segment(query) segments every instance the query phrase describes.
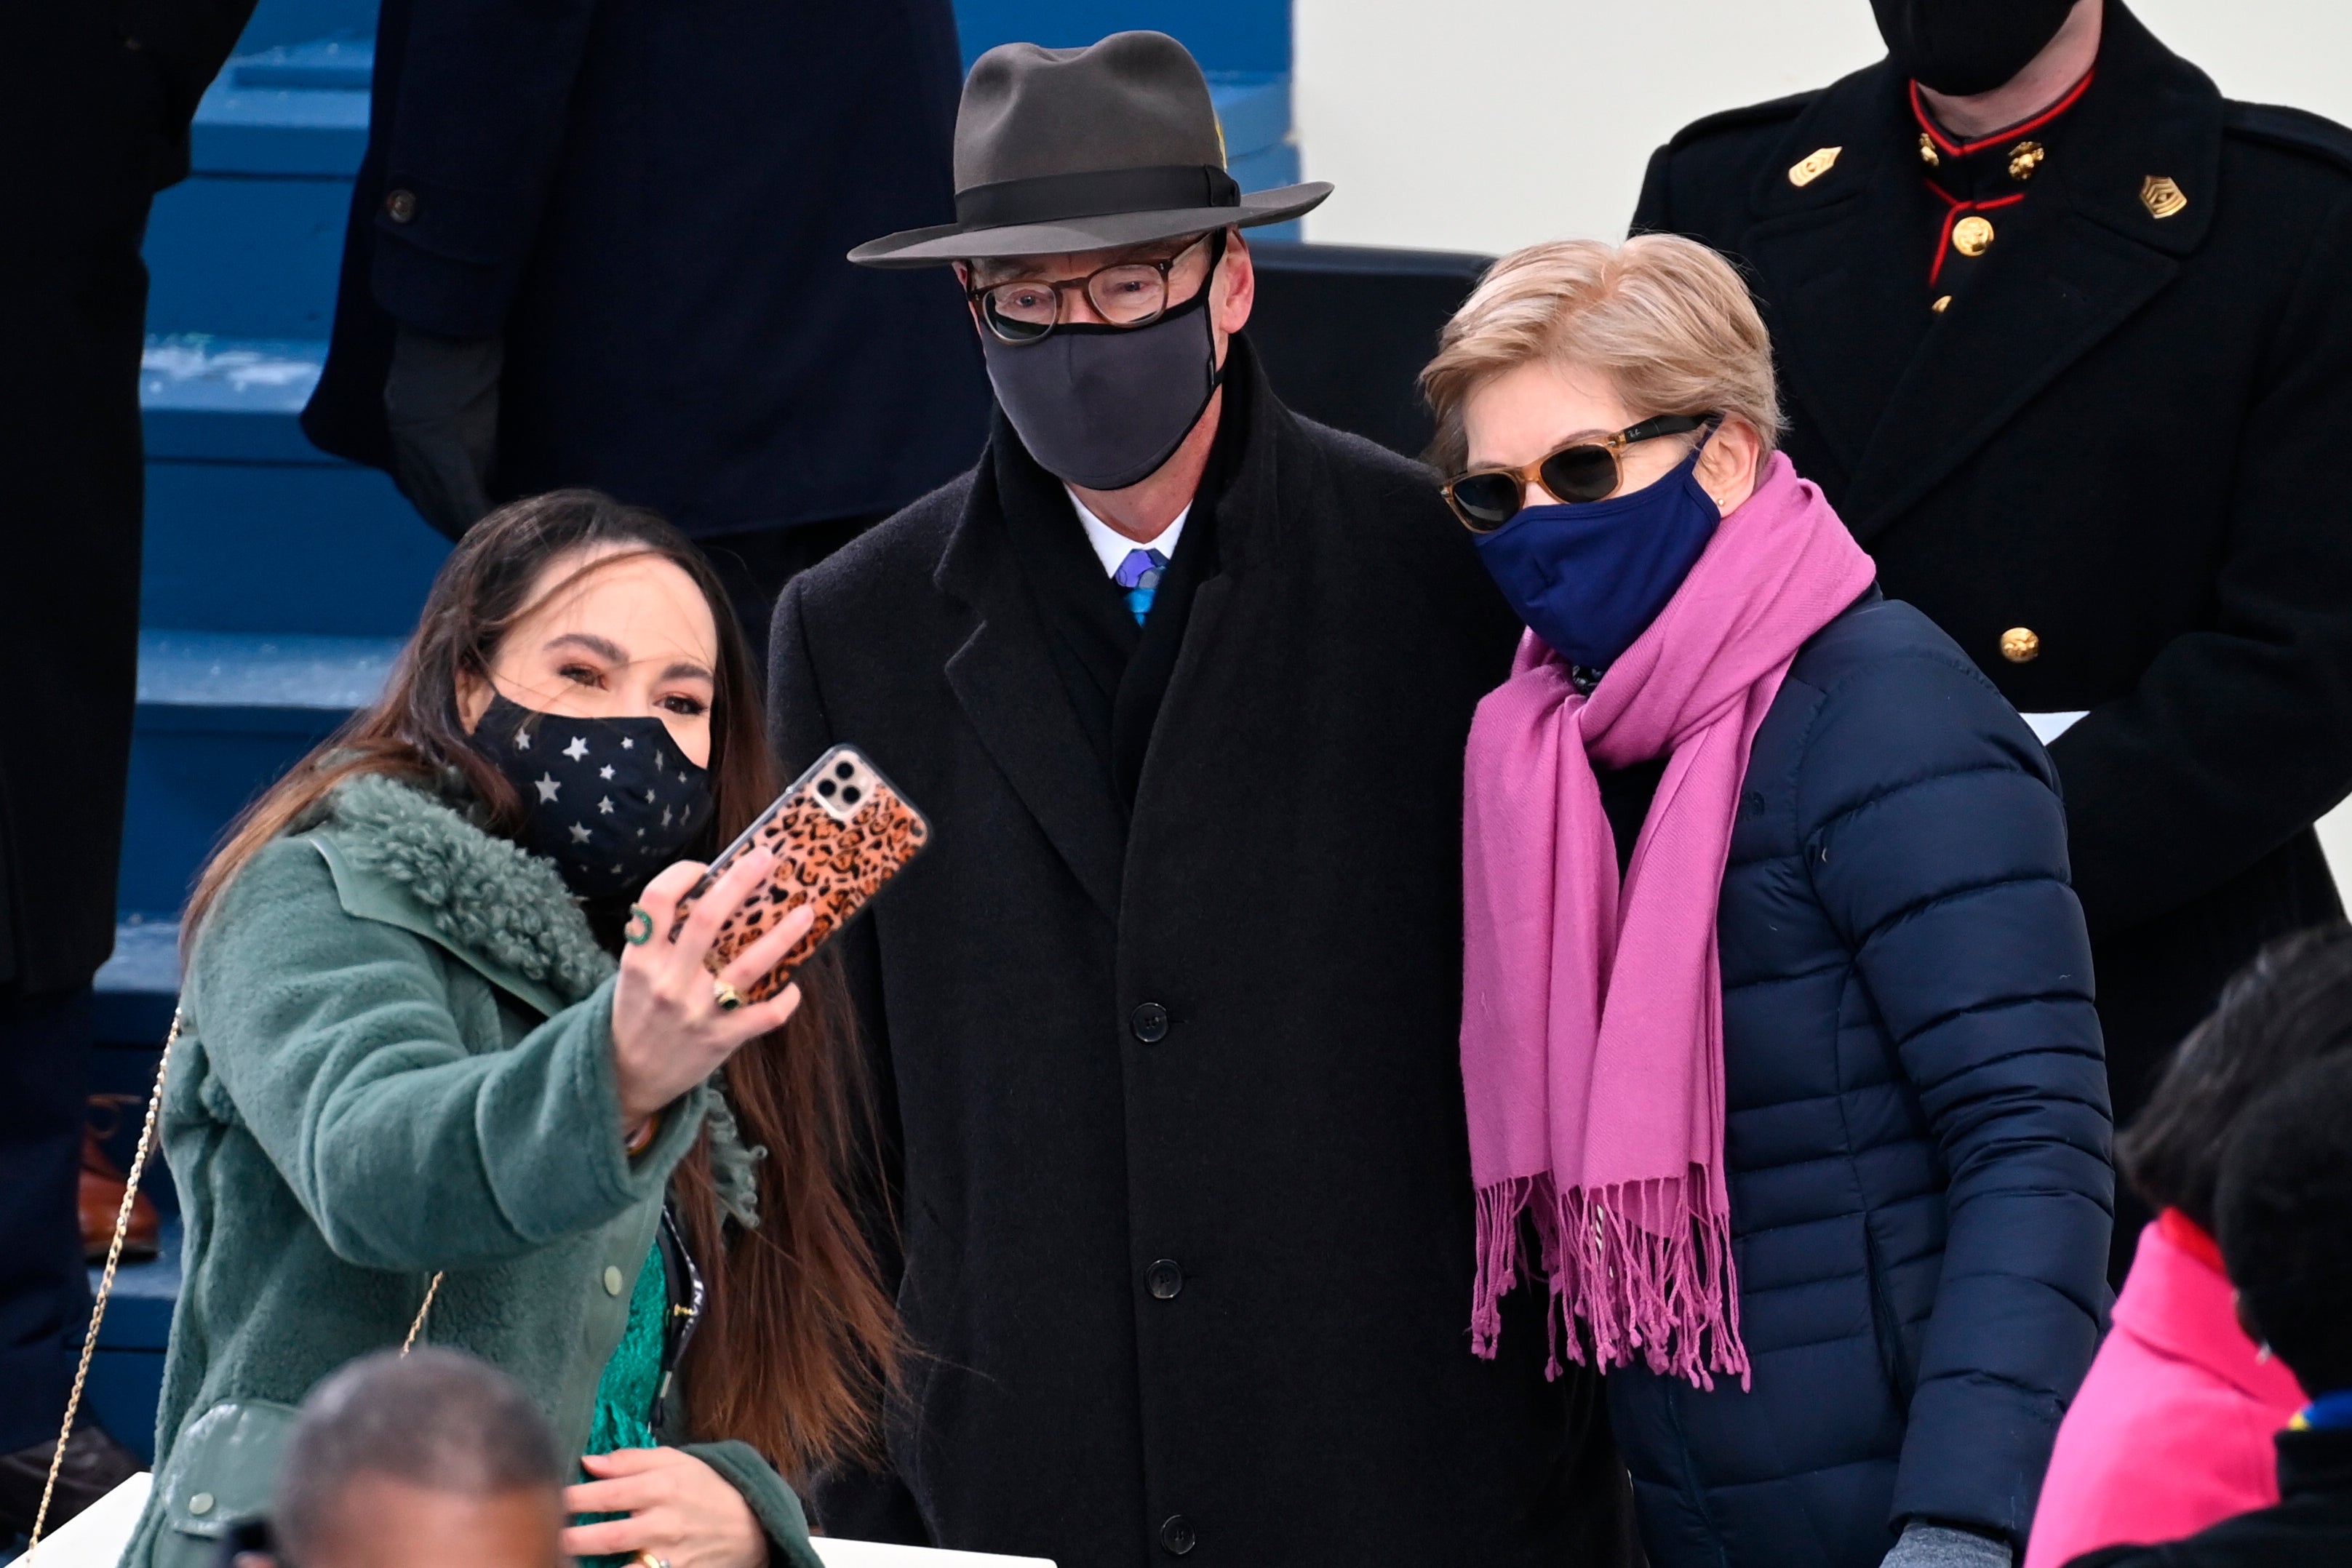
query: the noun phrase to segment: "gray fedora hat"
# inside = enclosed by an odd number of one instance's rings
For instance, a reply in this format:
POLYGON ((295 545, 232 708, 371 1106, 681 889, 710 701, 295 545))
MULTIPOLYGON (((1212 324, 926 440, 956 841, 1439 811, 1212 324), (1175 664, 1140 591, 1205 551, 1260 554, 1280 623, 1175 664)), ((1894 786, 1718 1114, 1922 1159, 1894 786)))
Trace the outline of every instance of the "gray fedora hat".
POLYGON ((963 89, 953 140, 957 222, 897 233, 856 247, 847 259, 876 267, 910 267, 972 258, 1076 252, 1138 244, 1223 227, 1269 224, 1294 217, 1318 205, 1333 187, 1315 182, 1244 194, 1227 172, 1222 134, 1201 68, 1178 41, 1160 32, 1129 30, 1084 48, 1053 49, 1019 42, 992 48, 976 61, 963 89))

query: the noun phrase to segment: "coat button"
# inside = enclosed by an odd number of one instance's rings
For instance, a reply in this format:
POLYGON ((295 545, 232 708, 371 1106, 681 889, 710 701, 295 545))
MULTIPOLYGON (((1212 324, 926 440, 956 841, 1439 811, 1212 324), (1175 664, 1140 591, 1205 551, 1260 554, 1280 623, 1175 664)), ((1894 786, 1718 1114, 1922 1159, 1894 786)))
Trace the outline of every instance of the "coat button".
POLYGON ((2041 648, 2041 640, 2037 632, 2028 627, 2012 627, 2001 634, 2000 645, 2002 655, 2009 662, 2021 664, 2032 662, 2037 657, 2041 648))
POLYGON ((1160 1541, 1163 1548, 1171 1554, 1181 1556, 1187 1554, 1197 1545, 1197 1537, 1193 1529, 1183 1515, 1172 1515, 1164 1521, 1160 1530, 1160 1541))
POLYGON ((1963 256, 1970 257, 1979 256, 1989 249, 1995 238, 1994 227, 1990 221, 1978 214, 1970 214, 1960 219, 1952 231, 1952 244, 1963 256))
POLYGON ((615 1266, 607 1266, 603 1274, 603 1285, 608 1294, 616 1297, 621 1293, 624 1283, 621 1270, 615 1266))
POLYGON ((1150 1265, 1146 1274, 1147 1288, 1155 1299, 1165 1301, 1176 1297, 1182 1288, 1184 1276, 1181 1266, 1172 1260, 1161 1259, 1150 1265))
POLYGON ((416 213, 417 198, 413 192, 404 189, 394 189, 386 194, 383 204, 385 213, 394 223, 406 224, 413 220, 416 213))
POLYGON ((192 1514, 201 1516, 210 1513, 215 1505, 215 1496, 208 1492, 200 1491, 192 1495, 187 1500, 187 1510, 192 1514))
POLYGON ((1135 1009, 1130 1018, 1130 1028, 1135 1038, 1144 1044, 1154 1044, 1164 1039, 1168 1033, 1170 1019, 1166 1008, 1155 1002, 1145 1002, 1135 1009))

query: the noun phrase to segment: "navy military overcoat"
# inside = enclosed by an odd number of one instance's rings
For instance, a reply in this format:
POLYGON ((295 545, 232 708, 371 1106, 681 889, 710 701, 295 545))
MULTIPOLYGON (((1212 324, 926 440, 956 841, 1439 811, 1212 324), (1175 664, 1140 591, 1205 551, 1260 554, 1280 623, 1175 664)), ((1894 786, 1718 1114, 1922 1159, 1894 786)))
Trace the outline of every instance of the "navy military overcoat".
POLYGON ((1953 178, 1948 148, 1930 169, 1906 80, 1885 61, 1819 90, 1695 123, 1653 159, 1633 226, 1702 237, 1745 267, 1771 328, 1791 424, 1786 447, 1875 558, 1885 591, 1925 610, 2026 713, 2087 713, 2051 746, 2066 796, 2074 879, 2095 944, 2097 990, 2120 1118, 2144 1100, 2154 1066, 2265 938, 2340 913, 2311 824, 2352 789, 2352 500, 2335 463, 2352 415, 2352 131, 2298 111, 2226 102, 2203 73, 2166 50, 2117 0, 2110 0, 2089 86, 2060 119, 2000 145, 1982 207, 1951 224, 1927 177, 1953 178))
POLYGON ((971 463, 985 438, 988 394, 970 320, 948 272, 882 273, 850 267, 845 253, 875 235, 952 217, 950 145, 961 72, 950 0, 804 5, 742 0, 385 0, 379 23, 370 146, 354 190, 331 360, 303 423, 315 443, 356 461, 389 465, 382 396, 395 323, 453 337, 505 337, 495 499, 583 483, 658 509, 696 536, 880 513, 906 502, 971 463))

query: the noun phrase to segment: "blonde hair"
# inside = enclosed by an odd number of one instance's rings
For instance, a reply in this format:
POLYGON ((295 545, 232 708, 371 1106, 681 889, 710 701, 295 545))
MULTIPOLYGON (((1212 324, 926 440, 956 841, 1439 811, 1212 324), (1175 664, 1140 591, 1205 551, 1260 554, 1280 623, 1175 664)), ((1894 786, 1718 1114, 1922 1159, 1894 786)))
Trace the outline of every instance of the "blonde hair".
POLYGON ((1462 409, 1473 392, 1496 376, 1538 359, 1604 373, 1637 418, 1718 411, 1752 425, 1769 455, 1782 426, 1769 336, 1746 285, 1727 261, 1705 246, 1675 235, 1643 235, 1616 246, 1592 240, 1557 241, 1524 248, 1498 260, 1443 330, 1439 351, 1420 374, 1422 391, 1436 415, 1437 432, 1427 456, 1443 473, 1457 473, 1467 459, 1462 409))

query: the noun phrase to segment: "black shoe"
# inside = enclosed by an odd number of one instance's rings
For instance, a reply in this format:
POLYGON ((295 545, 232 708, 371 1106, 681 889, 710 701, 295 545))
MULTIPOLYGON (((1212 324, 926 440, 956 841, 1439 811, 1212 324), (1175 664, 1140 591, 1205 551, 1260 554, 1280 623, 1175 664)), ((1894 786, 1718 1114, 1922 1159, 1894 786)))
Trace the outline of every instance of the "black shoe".
MULTIPOLYGON (((92 1419, 85 1418, 74 1427, 58 1477, 43 1533, 48 1534, 145 1467, 92 1419)), ((0 1534, 30 1534, 55 1448, 54 1440, 0 1456, 0 1534)))

